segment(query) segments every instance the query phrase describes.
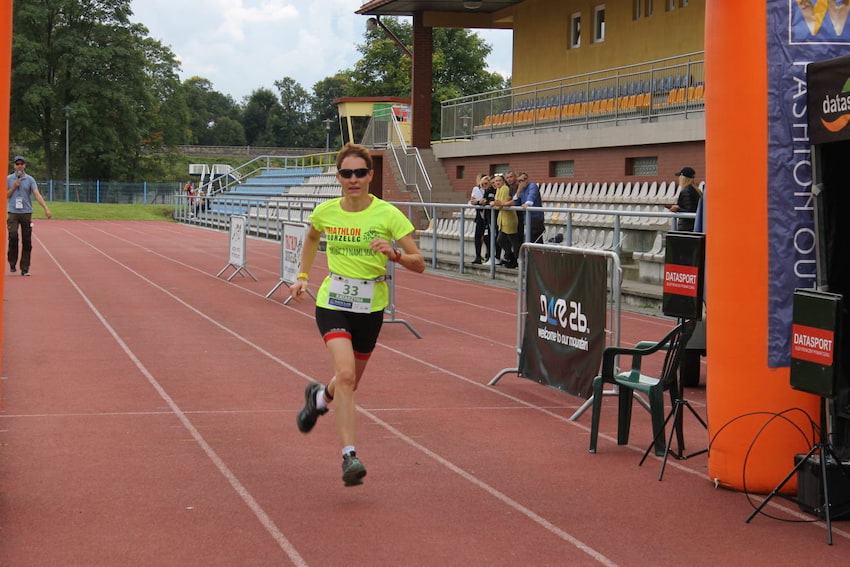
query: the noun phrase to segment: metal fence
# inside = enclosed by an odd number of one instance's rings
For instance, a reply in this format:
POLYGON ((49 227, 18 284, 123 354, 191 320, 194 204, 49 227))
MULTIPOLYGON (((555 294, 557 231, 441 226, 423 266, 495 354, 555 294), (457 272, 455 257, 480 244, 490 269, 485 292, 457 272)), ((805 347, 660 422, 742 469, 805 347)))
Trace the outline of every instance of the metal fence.
POLYGON ((88 203, 125 204, 174 204, 174 195, 182 189, 183 184, 179 182, 114 182, 92 181, 70 181, 67 185, 65 181, 50 180, 38 182, 39 190, 47 201, 58 201, 88 203))
MULTIPOLYGON (((185 194, 174 194, 175 219, 181 222, 225 231, 229 229, 229 220, 231 215, 243 215, 247 217, 246 234, 279 241, 282 222, 307 222, 310 213, 321 200, 298 197, 272 199, 249 197, 218 196, 201 201, 196 198, 191 205, 185 194)), ((394 202, 417 227, 419 219, 428 218, 433 220, 426 226, 419 226, 416 236, 431 267, 457 271, 461 275, 471 270, 472 248, 470 228, 475 224, 471 214, 478 207, 462 204, 394 202), (451 235, 442 234, 438 219, 456 218, 458 225, 451 235), (456 241, 448 251, 444 245, 446 240, 456 241), (427 217, 422 214, 422 209, 429 209, 427 217)), ((610 247, 603 247, 620 256, 637 249, 632 241, 637 234, 645 234, 641 247, 648 249, 646 242, 652 242, 654 235, 667 229, 633 230, 635 218, 671 220, 670 225, 674 230, 678 219, 694 219, 696 214, 626 210, 612 207, 605 209, 574 207, 510 207, 503 210, 514 210, 525 215, 525 241, 530 240, 530 212, 558 213, 564 217, 563 223, 547 224, 549 238, 560 233, 563 245, 603 248, 595 244, 578 242, 577 234, 578 224, 575 219, 580 215, 585 219, 592 218, 594 224, 611 231, 610 247)), ((479 273, 484 268, 491 279, 497 279, 497 268, 494 259, 475 271, 479 273)), ((491 215, 491 238, 495 239, 495 215, 491 215)), ((490 250, 495 249, 495 240, 490 241, 490 250)))

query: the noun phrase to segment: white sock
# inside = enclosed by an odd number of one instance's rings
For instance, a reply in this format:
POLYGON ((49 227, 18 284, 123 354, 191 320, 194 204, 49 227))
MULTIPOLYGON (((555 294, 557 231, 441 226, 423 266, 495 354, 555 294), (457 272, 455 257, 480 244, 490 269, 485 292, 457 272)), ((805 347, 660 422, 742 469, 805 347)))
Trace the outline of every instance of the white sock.
POLYGON ((324 393, 325 389, 323 388, 318 390, 316 394, 316 398, 315 400, 317 409, 327 409, 328 405, 325 399, 324 393))
POLYGON ((343 456, 344 456, 349 453, 355 453, 355 446, 351 445, 344 447, 342 451, 343 456))

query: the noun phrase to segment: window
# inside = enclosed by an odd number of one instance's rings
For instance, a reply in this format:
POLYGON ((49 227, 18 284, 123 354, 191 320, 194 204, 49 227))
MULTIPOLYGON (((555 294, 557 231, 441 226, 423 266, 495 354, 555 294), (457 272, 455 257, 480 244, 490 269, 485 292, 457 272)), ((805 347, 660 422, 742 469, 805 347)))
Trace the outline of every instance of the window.
POLYGON ((633 0, 633 15, 632 13, 633 20, 637 20, 641 18, 642 12, 642 6, 643 0, 633 0))
POLYGON ((677 0, 666 0, 666 10, 668 11, 672 11, 676 9, 677 5, 677 0))
POLYGON ((580 47, 581 43, 581 17, 580 13, 575 13, 571 15, 570 22, 570 48, 576 48, 580 47))
POLYGON ((645 0, 645 15, 648 17, 652 16, 654 11, 653 0, 645 0))
POLYGON ((594 8, 594 42, 602 42, 605 38, 605 5, 601 5, 594 8))
POLYGON ((509 163, 501 163, 499 164, 492 164, 490 167, 490 171, 489 175, 492 177, 494 174, 499 173, 506 174, 510 169, 509 163))
POLYGON ((566 160, 562 161, 554 161, 550 162, 549 170, 549 177, 556 178, 571 178, 575 176, 574 165, 574 160, 566 160))
POLYGON ((456 167, 456 178, 458 179, 462 179, 464 178, 465 170, 465 166, 463 165, 459 165, 457 166, 456 167))
POLYGON ((688 0, 680 0, 680 7, 687 7, 688 5, 688 0))
POLYGON ((657 156, 653 156, 651 157, 643 157, 627 158, 626 163, 626 175, 645 176, 656 176, 658 171, 657 162, 657 156))

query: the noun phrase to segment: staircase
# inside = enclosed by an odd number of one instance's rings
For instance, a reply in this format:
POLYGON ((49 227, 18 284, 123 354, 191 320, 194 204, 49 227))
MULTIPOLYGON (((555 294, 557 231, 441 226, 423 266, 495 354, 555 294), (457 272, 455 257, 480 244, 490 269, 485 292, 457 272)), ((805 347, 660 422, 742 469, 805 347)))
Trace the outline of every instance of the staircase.
POLYGON ((395 182, 400 191, 408 194, 410 201, 432 203, 453 203, 457 204, 467 202, 468 196, 464 193, 455 191, 448 176, 439 160, 435 157, 432 149, 419 149, 418 152, 432 187, 429 193, 427 183, 409 149, 406 156, 403 149, 388 147, 387 152, 387 159, 395 182), (394 156, 396 151, 404 172, 400 171, 399 164, 394 156))
POLYGON ((432 188, 430 202, 437 203, 463 203, 468 201, 469 197, 466 193, 455 191, 447 174, 444 167, 435 156, 432 148, 418 150, 420 154, 423 163, 432 183, 432 188))

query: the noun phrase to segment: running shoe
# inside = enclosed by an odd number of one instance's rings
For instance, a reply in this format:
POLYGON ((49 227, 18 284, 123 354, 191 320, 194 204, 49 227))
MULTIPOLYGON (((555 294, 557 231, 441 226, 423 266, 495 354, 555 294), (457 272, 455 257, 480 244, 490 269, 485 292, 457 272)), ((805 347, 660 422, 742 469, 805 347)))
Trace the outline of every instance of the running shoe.
POLYGON ((303 433, 307 433, 311 431, 320 416, 328 412, 328 408, 320 409, 316 406, 316 398, 317 392, 321 391, 323 386, 317 382, 313 382, 306 387, 305 392, 305 405, 300 411, 297 416, 297 425, 299 430, 303 433))
POLYGON ((343 473, 342 478, 344 482, 345 486, 354 486, 362 484, 362 480, 367 474, 365 467, 356 455, 355 451, 343 455, 342 469, 343 473))

